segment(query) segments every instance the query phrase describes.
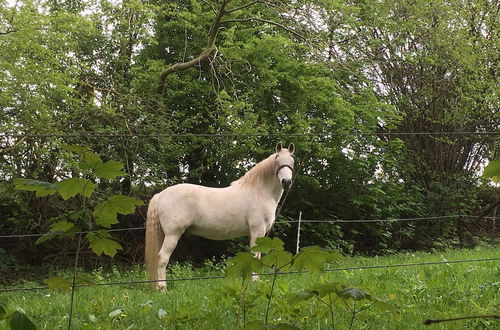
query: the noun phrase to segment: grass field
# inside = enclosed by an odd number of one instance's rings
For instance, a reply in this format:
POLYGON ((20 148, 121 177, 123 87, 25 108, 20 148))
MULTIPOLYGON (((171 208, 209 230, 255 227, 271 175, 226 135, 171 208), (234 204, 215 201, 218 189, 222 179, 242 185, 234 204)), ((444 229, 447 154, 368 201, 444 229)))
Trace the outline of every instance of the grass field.
MULTIPOLYGON (((499 314, 500 300, 500 261, 493 261, 326 272, 319 274, 295 274, 278 276, 269 313, 269 323, 275 324, 285 322, 301 329, 333 329, 330 309, 317 299, 311 299, 292 306, 288 301, 289 297, 319 282, 337 281, 348 287, 356 287, 388 302, 395 311, 381 311, 377 303, 356 315, 351 329, 500 329, 500 321, 492 319, 465 320, 435 324, 427 326, 423 325, 424 319, 437 319, 476 315, 499 314)), ((76 291, 72 324, 74 329, 242 329, 244 323, 248 325, 252 320, 264 320, 272 280, 272 276, 261 276, 261 281, 251 283, 244 293, 241 284, 237 279, 218 279, 171 282, 167 293, 154 292, 147 284, 126 284, 110 286, 79 287, 76 291)), ((61 289, 0 293, 0 300, 11 309, 20 308, 41 329, 67 328, 70 297, 70 292, 61 289)), ((339 264, 332 264, 329 268, 397 264, 500 257, 500 246, 483 246, 470 250, 449 250, 432 254, 420 252, 368 258, 362 257, 347 258, 339 264)), ((189 265, 174 264, 170 269, 170 278, 223 275, 222 266, 207 263, 205 267, 193 270, 189 265)), ((125 271, 116 271, 107 274, 99 270, 89 274, 97 283, 146 279, 146 275, 140 267, 125 271)), ((336 304, 333 311, 335 329, 349 329, 353 315, 341 304, 336 304)), ((8 286, 40 286, 44 283, 20 282, 8 286)), ((361 301, 355 307, 360 309, 368 304, 361 301)), ((7 328, 5 321, 0 321, 0 329, 7 328)))

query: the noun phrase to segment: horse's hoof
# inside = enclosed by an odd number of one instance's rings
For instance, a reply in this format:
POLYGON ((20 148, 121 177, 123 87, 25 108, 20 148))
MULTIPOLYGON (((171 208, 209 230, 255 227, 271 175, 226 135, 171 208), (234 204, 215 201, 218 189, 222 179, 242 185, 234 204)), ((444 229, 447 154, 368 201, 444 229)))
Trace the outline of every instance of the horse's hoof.
POLYGON ((156 287, 157 291, 164 293, 167 292, 167 286, 165 285, 157 285, 156 287))

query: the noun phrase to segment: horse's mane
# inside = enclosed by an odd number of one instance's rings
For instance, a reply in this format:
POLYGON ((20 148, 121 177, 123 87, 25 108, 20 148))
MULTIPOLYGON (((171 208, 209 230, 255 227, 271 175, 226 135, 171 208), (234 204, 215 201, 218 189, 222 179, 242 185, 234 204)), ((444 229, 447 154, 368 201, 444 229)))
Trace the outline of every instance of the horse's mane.
POLYGON ((237 185, 235 184, 244 185, 252 185, 254 186, 260 183, 264 183, 266 181, 275 174, 274 171, 274 160, 277 154, 272 154, 267 158, 258 163, 252 168, 244 175, 240 178, 232 182, 231 185, 237 185))

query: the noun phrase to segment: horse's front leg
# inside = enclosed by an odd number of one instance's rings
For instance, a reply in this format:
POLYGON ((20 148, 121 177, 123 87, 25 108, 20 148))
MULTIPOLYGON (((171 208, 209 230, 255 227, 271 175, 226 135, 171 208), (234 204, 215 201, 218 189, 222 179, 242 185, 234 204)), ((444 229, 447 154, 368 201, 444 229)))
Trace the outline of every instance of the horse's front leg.
MULTIPOLYGON (((260 226, 251 226, 250 229, 250 248, 254 247, 256 244, 256 239, 260 237, 264 237, 266 232, 266 228, 264 224, 260 226)), ((254 273, 253 274, 252 279, 253 281, 257 281, 259 280, 259 276, 254 273)), ((262 253, 258 252, 254 252, 255 258, 260 259, 262 253)))

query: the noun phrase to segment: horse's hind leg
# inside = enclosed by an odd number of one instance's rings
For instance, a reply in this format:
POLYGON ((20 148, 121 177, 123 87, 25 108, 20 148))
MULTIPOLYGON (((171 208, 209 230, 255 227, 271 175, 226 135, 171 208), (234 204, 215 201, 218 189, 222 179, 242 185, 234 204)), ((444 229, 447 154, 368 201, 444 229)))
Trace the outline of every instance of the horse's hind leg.
POLYGON ((183 232, 172 233, 166 234, 162 245, 158 255, 158 276, 157 289, 162 290, 166 290, 166 268, 169 262, 171 255, 177 244, 179 239, 183 232))

